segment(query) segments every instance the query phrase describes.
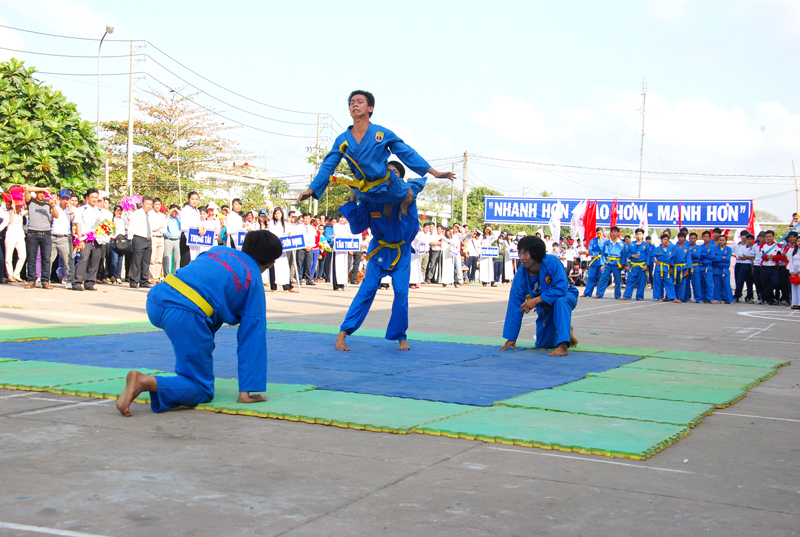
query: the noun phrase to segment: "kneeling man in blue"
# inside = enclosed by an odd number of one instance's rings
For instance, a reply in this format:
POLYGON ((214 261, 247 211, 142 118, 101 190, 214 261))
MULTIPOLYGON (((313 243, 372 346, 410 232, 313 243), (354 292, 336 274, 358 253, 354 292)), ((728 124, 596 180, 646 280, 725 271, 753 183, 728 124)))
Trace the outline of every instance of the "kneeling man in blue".
MULTIPOLYGON (((416 202, 412 201, 403 215, 399 204, 380 204, 364 199, 359 204, 355 200, 355 194, 351 193, 351 201, 340 208, 340 212, 349 222, 352 233, 359 234, 369 228, 373 235, 369 248, 365 276, 341 326, 335 344, 336 350, 347 351, 346 337, 356 331, 365 320, 383 277, 391 276, 394 293, 391 315, 386 333, 386 339, 399 341, 398 350, 409 350, 406 333, 408 326, 408 299, 410 275, 410 247, 419 230, 419 224, 416 202)), ((402 180, 406 169, 398 162, 391 162, 388 167, 402 180)))
POLYGON ((510 292, 503 332, 503 336, 507 341, 500 350, 516 349, 516 344, 524 315, 535 309, 537 313, 535 344, 537 348, 556 348, 548 355, 555 356, 564 356, 568 354, 568 348, 576 346, 579 342, 573 337, 571 324, 572 312, 578 303, 578 290, 570 285, 560 260, 555 256, 546 254, 545 242, 534 236, 526 236, 518 242, 519 260, 524 269, 520 269, 515 273, 510 292))
POLYGON ((262 272, 270 268, 283 251, 280 240, 268 230, 248 232, 240 251, 225 247, 212 248, 150 290, 147 299, 147 312, 152 325, 163 329, 172 343, 176 358, 175 376, 153 376, 130 370, 127 376, 126 387, 116 403, 118 409, 124 416, 131 416, 130 404, 141 392, 150 391, 152 411, 160 412, 183 406, 192 407, 212 400, 214 396, 213 352, 215 334, 223 324, 237 325, 238 355, 239 403, 251 403, 267 400, 260 395, 249 392, 266 392, 267 361, 265 294, 261 278, 262 272))

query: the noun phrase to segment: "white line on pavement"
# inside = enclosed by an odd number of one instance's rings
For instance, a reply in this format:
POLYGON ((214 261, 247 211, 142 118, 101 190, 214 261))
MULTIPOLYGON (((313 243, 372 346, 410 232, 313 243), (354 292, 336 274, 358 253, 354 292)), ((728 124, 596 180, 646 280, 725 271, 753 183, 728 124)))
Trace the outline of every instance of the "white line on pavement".
POLYGON ((92 534, 80 532, 43 527, 19 524, 4 522, 0 522, 0 528, 12 530, 25 531, 50 535, 54 535, 68 537, 106 537, 96 534, 92 534))
POLYGON ((640 465, 607 460, 591 459, 583 457, 550 453, 546 453, 533 450, 529 451, 505 448, 493 447, 488 447, 488 449, 544 456, 577 460, 582 461, 616 465, 651 470, 687 474, 694 474, 694 472, 665 468, 640 465))
POLYGON ((637 306, 606 311, 587 314, 585 315, 573 315, 573 319, 592 316, 617 313, 619 312, 636 309, 647 307, 663 305, 665 303, 657 303, 655 304, 648 304, 637 306))
POLYGON ((17 417, 37 414, 61 410, 74 408, 82 406, 105 404, 113 401, 109 400, 99 400, 101 401, 84 402, 67 404, 55 407, 50 407, 43 409, 36 410, 24 412, 19 413, 11 415, 10 417, 17 417))
POLYGON ((750 335, 743 339, 746 341, 757 335, 761 334, 762 332, 770 330, 774 325, 775 327, 775 323, 771 324, 765 328, 759 330, 750 335))
POLYGON ((733 416, 742 417, 762 419, 783 421, 794 422, 800 423, 800 420, 796 419, 783 418, 752 415, 739 414, 735 413, 717 411, 713 413, 715 414, 733 416))
POLYGON ((22 393, 4 396, 0 397, 0 400, 20 397, 29 396, 36 392, 24 392, 26 393, 22 393))

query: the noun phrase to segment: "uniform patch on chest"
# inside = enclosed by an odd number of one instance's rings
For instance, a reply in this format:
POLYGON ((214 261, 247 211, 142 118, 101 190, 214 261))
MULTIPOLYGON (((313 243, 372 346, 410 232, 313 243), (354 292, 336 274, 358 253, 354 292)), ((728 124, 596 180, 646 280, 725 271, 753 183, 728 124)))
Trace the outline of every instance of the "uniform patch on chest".
POLYGON ((382 132, 377 132, 375 138, 376 142, 382 142, 382 141, 384 137, 384 133, 382 132))
POLYGON ((380 218, 382 216, 380 212, 372 212, 371 214, 371 218, 380 218))

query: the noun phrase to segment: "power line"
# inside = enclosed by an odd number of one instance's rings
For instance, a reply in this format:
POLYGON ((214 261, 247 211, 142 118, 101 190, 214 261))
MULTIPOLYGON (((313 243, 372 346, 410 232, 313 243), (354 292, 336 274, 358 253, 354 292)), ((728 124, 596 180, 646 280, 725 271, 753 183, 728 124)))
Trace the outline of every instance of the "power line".
MULTIPOLYGON (((26 54, 47 56, 58 57, 73 58, 92 59, 96 59, 99 57, 95 55, 70 55, 49 53, 35 52, 9 48, 5 47, 0 47, 1 50, 5 50, 9 51, 22 53, 26 54)), ((108 55, 106 56, 102 56, 99 58, 129 58, 129 55, 108 55)))
MULTIPOLYGON (((50 75, 69 76, 87 76, 96 77, 99 73, 59 73, 55 72, 35 71, 35 73, 50 75)), ((128 76, 132 73, 127 72, 122 73, 102 73, 98 76, 128 76)), ((145 74, 147 73, 141 72, 136 72, 132 74, 145 74)))
POLYGON ((177 90, 162 82, 150 74, 149 77, 150 78, 176 94, 211 113, 238 125, 269 134, 293 138, 303 138, 308 139, 313 138, 310 136, 292 135, 270 131, 239 122, 207 107, 182 94, 177 90))
POLYGON ((294 113, 312 115, 318 115, 321 113, 313 112, 307 112, 288 109, 279 107, 258 101, 245 96, 227 88, 207 78, 188 67, 172 57, 156 46, 151 43, 147 44, 165 56, 185 69, 191 72, 197 76, 218 87, 242 98, 263 106, 283 111, 294 113))
MULTIPOLYGON (((59 38, 66 39, 78 40, 91 41, 100 41, 100 39, 92 38, 88 38, 69 36, 40 32, 18 28, 5 25, 0 25, 0 27, 22 32, 46 36, 59 38)), ((143 41, 145 40, 133 39, 105 39, 104 41, 124 42, 137 41, 143 41)))
MULTIPOLYGON (((548 163, 525 160, 506 159, 487 157, 479 155, 474 155, 470 154, 471 158, 495 161, 521 163, 542 166, 571 168, 604 171, 610 171, 628 173, 639 173, 635 170, 610 168, 603 168, 574 165, 548 163)), ((643 171, 642 173, 650 174, 673 175, 703 176, 710 177, 732 177, 755 178, 793 178, 793 176, 773 175, 726 174, 697 173, 691 172, 671 172, 649 171, 643 171)))

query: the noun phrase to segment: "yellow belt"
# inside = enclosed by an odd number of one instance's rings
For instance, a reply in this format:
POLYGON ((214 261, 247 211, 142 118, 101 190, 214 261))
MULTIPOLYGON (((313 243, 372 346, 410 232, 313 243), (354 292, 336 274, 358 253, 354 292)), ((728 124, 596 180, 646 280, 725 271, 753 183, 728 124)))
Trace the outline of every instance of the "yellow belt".
POLYGON ((400 248, 406 241, 402 241, 398 243, 389 243, 382 240, 378 240, 379 245, 371 252, 367 255, 366 259, 367 261, 376 253, 384 247, 396 249, 397 250, 397 254, 395 259, 390 266, 390 270, 392 270, 401 257, 401 252, 400 248))
POLYGON ((631 267, 638 267, 642 269, 643 270, 645 270, 646 266, 646 263, 644 262, 631 262, 631 267))
POLYGON ((593 255, 592 258, 592 260, 588 263, 587 268, 592 266, 591 265, 598 259, 602 257, 599 255, 593 255))
POLYGON ((618 266, 618 268, 622 269, 620 262, 620 258, 618 257, 608 257, 608 260, 611 261, 616 261, 618 266))
POLYGON ((362 192, 366 192, 374 187, 384 183, 390 179, 391 172, 387 170, 386 176, 376 180, 370 181, 366 179, 366 175, 360 168, 356 162, 350 156, 345 153, 348 145, 348 141, 344 141, 339 148, 340 153, 359 171, 364 179, 352 179, 348 177, 343 177, 331 176, 329 180, 358 189, 362 192))
POLYGON ((659 266, 660 275, 663 279, 664 275, 663 273, 664 271, 664 267, 667 267, 667 277, 669 276, 670 270, 670 264, 666 263, 660 261, 656 261, 659 266))
POLYGON ((196 291, 173 274, 169 274, 164 280, 164 283, 168 284, 196 305, 209 317, 213 316, 214 311, 212 306, 196 291))
MULTIPOLYGON (((674 273, 674 277, 677 281, 678 277, 678 273, 679 271, 678 267, 685 267, 686 265, 686 263, 676 263, 675 266, 674 273)), ((680 272, 682 273, 682 269, 680 272)))

